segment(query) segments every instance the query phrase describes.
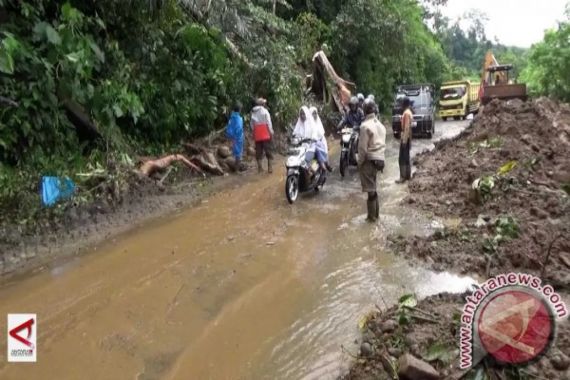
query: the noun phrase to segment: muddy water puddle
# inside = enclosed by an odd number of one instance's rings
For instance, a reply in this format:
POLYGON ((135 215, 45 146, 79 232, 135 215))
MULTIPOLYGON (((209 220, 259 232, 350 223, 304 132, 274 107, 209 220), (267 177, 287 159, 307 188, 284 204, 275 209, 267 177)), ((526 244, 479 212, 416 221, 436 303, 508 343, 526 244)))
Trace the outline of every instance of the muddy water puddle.
MULTIPOLYGON (((358 320, 377 305, 392 304, 404 293, 414 292, 421 297, 444 291, 463 291, 473 280, 445 273, 436 274, 405 262, 384 251, 385 237, 392 232, 424 234, 434 229, 434 222, 398 205, 406 193, 404 187, 393 184, 398 172, 396 143, 389 141, 386 170, 381 183, 381 221, 376 227, 364 223, 364 201, 355 172, 342 181, 335 172, 322 193, 303 196, 293 207, 286 204, 282 173, 259 178, 211 198, 195 208, 132 232, 99 248, 98 252, 4 285, 0 290, 0 315, 12 312, 38 313, 38 363, 31 365, 13 364, 0 361, 0 378, 5 379, 314 379, 336 378, 349 362, 341 347, 355 354, 358 320)), ((445 133, 460 131, 464 124, 446 123, 445 133)), ((429 148, 429 141, 414 141, 414 150, 429 148)), ((6 341, 1 339, 0 352, 6 352, 6 341)))

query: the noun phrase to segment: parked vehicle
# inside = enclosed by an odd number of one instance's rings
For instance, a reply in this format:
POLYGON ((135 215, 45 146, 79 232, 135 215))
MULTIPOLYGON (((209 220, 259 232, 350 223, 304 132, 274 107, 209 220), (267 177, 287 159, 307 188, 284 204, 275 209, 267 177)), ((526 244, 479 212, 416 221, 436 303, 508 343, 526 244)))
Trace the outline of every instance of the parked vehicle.
POLYGON ((465 120, 469 114, 474 114, 478 112, 480 105, 480 101, 479 97, 480 93, 480 84, 467 81, 451 81, 451 82, 442 83, 439 104, 439 116, 445 121, 451 117, 455 120, 461 119, 465 120))
POLYGON ((435 89, 432 84, 414 84, 412 85, 403 85, 398 87, 396 93, 392 110, 392 126, 394 137, 399 139, 401 131, 401 116, 403 112, 402 101, 405 97, 410 98, 414 119, 412 123, 412 135, 415 137, 424 137, 431 138, 435 132, 435 103, 434 99, 435 89))
POLYGON ((293 137, 288 150, 286 163, 287 175, 285 183, 285 191, 288 202, 292 204, 297 200, 299 193, 311 191, 319 191, 325 184, 327 177, 327 172, 320 167, 314 155, 314 152, 309 149, 315 142, 309 139, 301 140, 297 137, 293 137), (307 157, 310 157, 310 163, 307 162, 307 157), (308 169, 311 164, 311 170, 308 169))
POLYGON ((358 143, 359 133, 358 129, 352 128, 343 128, 340 133, 341 133, 341 149, 339 169, 341 177, 344 177, 350 165, 357 166, 356 156, 358 143))

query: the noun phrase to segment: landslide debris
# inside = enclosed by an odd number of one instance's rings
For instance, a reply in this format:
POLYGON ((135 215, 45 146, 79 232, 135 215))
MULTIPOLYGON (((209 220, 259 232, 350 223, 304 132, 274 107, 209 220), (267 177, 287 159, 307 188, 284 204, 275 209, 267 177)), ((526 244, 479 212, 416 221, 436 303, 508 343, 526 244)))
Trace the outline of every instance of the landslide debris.
POLYGON ((543 279, 556 287, 568 289, 570 282, 570 203, 568 197, 570 190, 570 105, 543 98, 532 101, 494 101, 487 105, 475 119, 472 125, 459 139, 442 143, 436 150, 416 157, 417 172, 409 185, 410 194, 406 201, 436 217, 462 220, 458 226, 440 231, 428 238, 413 237, 409 238, 395 237, 391 239, 394 250, 410 257, 419 257, 436 270, 451 270, 488 276, 515 270, 544 275, 543 279))
POLYGON ((525 366, 519 367, 499 366, 489 357, 470 371, 460 370, 459 363, 460 315, 465 302, 464 295, 439 294, 409 305, 409 295, 402 297, 399 304, 388 309, 370 314, 362 324, 362 337, 357 358, 347 374, 340 380, 383 380, 394 379, 423 380, 435 377, 437 373, 440 379, 466 380, 479 379, 570 379, 570 362, 568 355, 570 344, 570 323, 560 323, 557 327, 557 337, 547 354, 525 366), (402 363, 413 363, 403 368, 402 363))

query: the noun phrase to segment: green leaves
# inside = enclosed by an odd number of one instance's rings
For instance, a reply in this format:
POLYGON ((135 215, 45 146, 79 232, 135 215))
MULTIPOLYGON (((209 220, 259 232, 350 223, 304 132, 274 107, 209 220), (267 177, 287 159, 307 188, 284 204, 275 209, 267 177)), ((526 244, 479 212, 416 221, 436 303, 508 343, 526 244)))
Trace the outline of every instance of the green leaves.
POLYGON ((401 297, 398 301, 399 308, 400 307, 405 307, 412 308, 416 306, 417 306, 417 300, 413 294, 406 294, 401 297))
POLYGON ((557 29, 546 31, 542 42, 533 45, 530 51, 528 65, 522 73, 522 81, 525 81, 530 91, 533 95, 545 95, 554 97, 564 101, 570 101, 570 83, 567 78, 570 78, 570 19, 559 23, 557 29))
POLYGON ((47 39, 51 44, 57 45, 61 44, 61 38, 58 33, 51 25, 47 24, 45 28, 45 31, 47 39))
POLYGON ((497 172, 497 175, 502 176, 506 175, 507 174, 513 170, 517 165, 517 161, 512 160, 501 166, 497 172))
POLYGON ((495 223, 495 233, 493 237, 486 236, 483 242, 483 248, 484 252, 491 253, 496 253, 499 247, 502 243, 519 237, 520 230, 518 225, 516 221, 513 217, 506 215, 508 216, 502 216, 497 219, 495 223))
POLYGON ((13 74, 15 69, 14 62, 14 57, 18 52, 20 45, 19 43, 13 35, 9 33, 4 33, 5 36, 2 40, 0 46, 0 72, 7 74, 13 74))
POLYGON ((4 49, 0 49, 0 72, 2 72, 6 74, 13 74, 14 72, 14 62, 12 56, 9 52, 4 49))
POLYGON ((36 24, 33 29, 34 33, 38 39, 45 39, 50 43, 54 45, 60 45, 62 40, 58 32, 54 29, 52 25, 44 21, 41 21, 36 24))
POLYGON ((421 357, 428 362, 432 362, 437 360, 441 362, 445 365, 449 365, 457 355, 455 348, 446 345, 440 342, 435 342, 428 348, 426 353, 421 357))

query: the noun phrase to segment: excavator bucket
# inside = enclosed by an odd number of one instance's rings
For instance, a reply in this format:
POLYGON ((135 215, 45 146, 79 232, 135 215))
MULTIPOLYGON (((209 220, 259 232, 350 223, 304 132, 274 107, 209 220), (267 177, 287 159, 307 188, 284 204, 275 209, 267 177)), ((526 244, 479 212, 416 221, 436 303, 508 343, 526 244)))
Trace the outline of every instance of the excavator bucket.
POLYGON ((517 98, 523 100, 527 100, 527 90, 525 84, 497 84, 499 85, 485 86, 484 85, 482 101, 483 105, 487 104, 494 99, 508 100, 517 98))

